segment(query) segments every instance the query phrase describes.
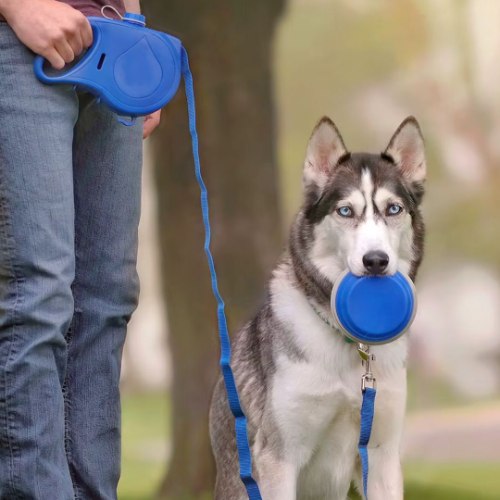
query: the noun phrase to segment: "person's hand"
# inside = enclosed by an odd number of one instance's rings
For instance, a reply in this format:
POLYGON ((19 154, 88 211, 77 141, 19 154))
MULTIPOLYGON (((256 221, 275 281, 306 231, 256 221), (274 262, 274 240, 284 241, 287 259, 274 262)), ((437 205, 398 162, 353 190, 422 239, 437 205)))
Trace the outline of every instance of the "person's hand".
POLYGON ((156 128, 159 125, 161 116, 161 109, 149 115, 145 116, 144 120, 143 133, 143 137, 144 139, 150 136, 151 134, 156 128))
POLYGON ((81 12, 66 4, 55 0, 0 0, 0 11, 21 42, 34 52, 46 58, 55 69, 63 69, 66 63, 70 63, 87 48, 92 44, 93 36, 92 29, 88 20, 81 12))

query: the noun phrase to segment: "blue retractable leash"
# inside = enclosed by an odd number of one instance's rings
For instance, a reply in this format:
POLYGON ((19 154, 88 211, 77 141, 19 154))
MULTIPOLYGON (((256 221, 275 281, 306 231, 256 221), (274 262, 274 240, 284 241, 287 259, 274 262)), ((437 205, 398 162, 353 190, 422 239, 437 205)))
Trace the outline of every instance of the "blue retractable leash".
POLYGON ((240 476, 245 486, 250 500, 262 500, 258 486, 252 475, 252 463, 247 431, 247 421, 241 406, 231 365, 231 346, 224 309, 225 305, 218 288, 216 271, 210 248, 211 235, 207 189, 202 178, 198 147, 194 90, 187 52, 177 38, 145 27, 145 19, 142 15, 127 13, 121 21, 104 18, 89 18, 94 34, 94 44, 75 65, 60 72, 51 71, 42 57, 36 57, 34 67, 36 76, 45 84, 71 84, 89 91, 95 95, 119 115, 121 123, 131 126, 137 116, 147 115, 165 106, 173 97, 177 91, 182 73, 184 79, 196 178, 200 187, 202 216, 205 230, 204 248, 210 272, 212 289, 217 303, 217 313, 221 350, 220 364, 225 384, 230 408, 235 420, 236 440, 240 464, 240 476))
MULTIPOLYGON (((179 40, 173 36, 146 28, 144 15, 127 13, 121 21, 95 17, 89 18, 94 34, 93 46, 76 63, 59 72, 51 70, 42 57, 36 57, 34 65, 35 75, 45 84, 70 84, 89 91, 115 111, 124 125, 132 125, 136 117, 149 114, 165 106, 177 92, 182 74, 184 78, 196 178, 200 187, 202 216, 205 230, 204 248, 208 262, 213 293, 217 303, 217 313, 221 350, 220 364, 225 384, 230 408, 235 420, 236 441, 240 465, 240 475, 250 500, 262 500, 258 486, 252 475, 252 465, 246 418, 241 406, 231 364, 231 348, 223 300, 219 292, 215 267, 210 248, 211 234, 207 190, 202 177, 199 155, 193 80, 186 51, 179 40)), ((414 291, 410 279, 399 273, 389 277, 358 277, 346 272, 335 284, 332 294, 332 311, 339 328, 348 339, 359 344, 359 352, 365 367, 362 383, 361 429, 358 447, 362 465, 364 495, 367 499, 368 457, 367 446, 370 438, 375 402, 375 378, 371 370, 371 362, 375 360, 368 350, 370 345, 391 342, 400 336, 410 325, 415 313, 414 291)))

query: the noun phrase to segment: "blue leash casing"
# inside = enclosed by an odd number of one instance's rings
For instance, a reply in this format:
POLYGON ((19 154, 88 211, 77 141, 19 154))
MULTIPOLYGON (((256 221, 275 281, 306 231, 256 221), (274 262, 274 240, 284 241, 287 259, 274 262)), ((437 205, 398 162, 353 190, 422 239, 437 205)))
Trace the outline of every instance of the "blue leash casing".
POLYGON ((182 44, 176 37, 144 27, 144 16, 126 14, 123 21, 112 20, 98 17, 89 17, 94 39, 93 44, 85 54, 75 63, 60 71, 56 71, 40 56, 35 57, 34 70, 37 78, 45 84, 72 84, 87 90, 97 96, 113 110, 120 115, 134 117, 147 115, 163 107, 173 98, 179 87, 181 75, 181 54, 182 44))

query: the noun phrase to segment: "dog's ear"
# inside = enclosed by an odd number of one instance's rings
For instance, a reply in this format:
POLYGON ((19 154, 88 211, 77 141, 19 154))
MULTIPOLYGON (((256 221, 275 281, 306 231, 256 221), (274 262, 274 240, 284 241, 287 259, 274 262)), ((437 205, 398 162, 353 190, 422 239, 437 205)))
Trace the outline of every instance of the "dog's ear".
POLYGON ((404 177, 411 183, 421 183, 425 180, 426 174, 426 166, 424 146, 424 142, 418 122, 412 115, 403 121, 395 132, 383 154, 390 157, 401 171, 404 177))
POLYGON ((332 120, 327 117, 323 117, 315 127, 308 143, 304 167, 303 179, 304 185, 307 188, 313 185, 321 190, 325 185, 332 171, 342 157, 348 154, 342 138, 338 130, 332 120))

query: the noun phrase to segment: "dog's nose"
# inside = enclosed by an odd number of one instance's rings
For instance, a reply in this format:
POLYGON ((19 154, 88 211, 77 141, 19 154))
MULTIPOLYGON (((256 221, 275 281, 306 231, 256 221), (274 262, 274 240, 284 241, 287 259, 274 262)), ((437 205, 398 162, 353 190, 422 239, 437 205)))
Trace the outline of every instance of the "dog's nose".
POLYGON ((389 256, 385 252, 376 250, 378 251, 371 251, 367 253, 363 256, 363 262, 364 266, 369 273, 374 275, 381 274, 385 271, 389 263, 389 256))

